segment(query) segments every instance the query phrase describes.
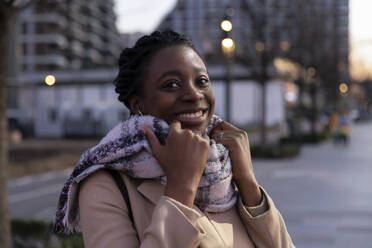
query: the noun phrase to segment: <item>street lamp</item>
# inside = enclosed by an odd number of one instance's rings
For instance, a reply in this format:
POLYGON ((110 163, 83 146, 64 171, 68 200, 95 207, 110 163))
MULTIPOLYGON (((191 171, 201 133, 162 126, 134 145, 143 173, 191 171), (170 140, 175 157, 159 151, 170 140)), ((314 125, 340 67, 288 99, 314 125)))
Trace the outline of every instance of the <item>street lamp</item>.
POLYGON ((47 75, 45 78, 45 82, 48 86, 52 86, 54 85, 56 80, 54 76, 52 75, 47 75))
POLYGON ((230 20, 226 20, 226 19, 222 21, 220 25, 221 29, 226 32, 230 32, 232 29, 232 24, 230 20))
POLYGON ((348 92, 348 85, 345 83, 341 83, 339 86, 339 90, 342 95, 346 95, 348 92))
POLYGON ((234 9, 230 8, 226 8, 225 11, 224 19, 220 22, 220 27, 223 32, 223 36, 221 42, 221 47, 225 58, 226 68, 226 80, 225 101, 226 99, 225 108, 225 112, 226 116, 225 117, 226 121, 230 122, 230 102, 231 80, 232 82, 231 73, 231 69, 232 59, 233 53, 235 49, 235 43, 233 39, 232 38, 232 33, 233 25, 231 21, 231 17, 232 17, 234 13, 234 9))
POLYGON ((235 43, 233 39, 229 38, 224 38, 221 42, 222 49, 225 53, 229 54, 234 51, 235 47, 235 43))
POLYGON ((309 67, 307 70, 308 75, 311 77, 315 77, 316 73, 316 69, 313 67, 309 67))

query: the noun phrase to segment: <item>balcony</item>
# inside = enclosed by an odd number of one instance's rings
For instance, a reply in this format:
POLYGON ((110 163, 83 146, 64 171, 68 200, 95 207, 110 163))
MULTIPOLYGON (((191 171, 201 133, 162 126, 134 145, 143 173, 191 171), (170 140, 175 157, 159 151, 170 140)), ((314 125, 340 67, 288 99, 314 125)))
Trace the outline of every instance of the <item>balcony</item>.
POLYGON ((86 57, 93 63, 98 63, 98 64, 102 62, 103 58, 99 52, 96 50, 91 48, 89 49, 88 49, 86 53, 86 57))
POLYGON ((61 34, 26 34, 28 35, 23 35, 21 36, 21 40, 25 43, 32 43, 36 44, 36 43, 55 44, 61 48, 65 48, 68 46, 68 42, 65 36, 61 34))
POLYGON ((73 54, 81 57, 84 56, 84 50, 83 46, 81 42, 74 40, 76 41, 72 41, 70 46, 71 50, 71 51, 73 54))
POLYGON ((82 29, 80 25, 76 23, 72 23, 70 26, 70 32, 72 37, 81 41, 86 41, 87 39, 86 32, 82 29))
POLYGON ((101 19, 102 14, 99 8, 98 9, 98 5, 96 4, 90 3, 92 4, 87 5, 88 9, 89 9, 90 13, 91 16, 99 19, 100 17, 101 19))
POLYGON ((52 65, 63 68, 64 66, 65 68, 68 64, 68 62, 66 58, 62 55, 54 54, 50 54, 52 55, 35 55, 23 56, 22 59, 23 63, 30 63, 40 65, 52 65))
POLYGON ((100 50, 104 50, 106 46, 106 44, 102 41, 98 35, 93 33, 89 33, 88 36, 88 42, 95 48, 100 50))
POLYGON ((97 34, 102 34, 106 31, 101 24, 101 22, 96 19, 91 17, 90 19, 89 17, 89 24, 88 26, 90 27, 91 31, 97 34))
POLYGON ((33 19, 29 21, 31 21, 45 23, 52 23, 58 25, 63 28, 67 27, 68 23, 66 18, 61 15, 60 15, 57 13, 53 13, 49 14, 41 14, 35 15, 33 19))

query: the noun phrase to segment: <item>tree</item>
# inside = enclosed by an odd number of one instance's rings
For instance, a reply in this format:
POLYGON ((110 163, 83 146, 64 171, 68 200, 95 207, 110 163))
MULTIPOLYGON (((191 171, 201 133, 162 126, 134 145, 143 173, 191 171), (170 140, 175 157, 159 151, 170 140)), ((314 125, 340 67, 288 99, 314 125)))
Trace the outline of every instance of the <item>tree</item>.
POLYGON ((256 80, 262 88, 261 103, 261 119, 260 128, 261 144, 265 147, 267 140, 266 114, 267 90, 267 82, 272 76, 273 62, 276 56, 278 56, 280 49, 279 49, 282 36, 280 28, 277 28, 274 20, 280 19, 280 16, 286 14, 286 8, 282 8, 279 0, 270 1, 266 0, 255 1, 251 0, 245 0, 243 3, 243 7, 246 11, 250 25, 250 37, 246 40, 251 40, 255 46, 248 47, 243 57, 236 58, 242 63, 252 68, 253 73, 252 78, 256 80))
POLYGON ((315 134, 319 113, 318 93, 322 92, 326 94, 326 98, 329 103, 327 106, 336 107, 340 96, 337 89, 341 79, 344 80, 348 78, 347 65, 345 59, 342 55, 343 49, 339 43, 345 40, 340 31, 340 19, 346 14, 340 12, 339 6, 340 2, 336 0, 331 2, 315 0, 302 1, 290 0, 292 8, 292 16, 296 17, 293 22, 297 25, 292 25, 289 32, 289 36, 291 41, 291 50, 286 57, 301 65, 307 73, 302 77, 295 81, 300 89, 299 98, 299 104, 298 108, 301 113, 306 112, 305 117, 310 120, 312 133, 315 134), (302 97, 307 91, 311 98, 311 103, 310 107, 305 107, 302 101, 302 97))
POLYGON ((8 77, 7 58, 6 54, 8 54, 9 29, 12 18, 16 18, 17 14, 38 0, 21 1, 11 0, 0 0, 0 54, 4 56, 0 61, 0 247, 5 248, 12 248, 12 243, 10 225, 10 218, 8 206, 7 191, 7 176, 6 171, 8 163, 8 145, 7 122, 7 118, 6 114, 7 108, 7 88, 8 86, 7 81, 8 77))

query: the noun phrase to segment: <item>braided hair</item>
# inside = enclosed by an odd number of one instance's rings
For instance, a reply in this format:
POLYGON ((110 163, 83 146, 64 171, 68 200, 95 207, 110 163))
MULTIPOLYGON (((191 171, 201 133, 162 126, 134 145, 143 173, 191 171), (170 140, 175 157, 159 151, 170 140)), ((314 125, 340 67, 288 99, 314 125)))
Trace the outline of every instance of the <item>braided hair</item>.
POLYGON ((196 53, 200 55, 192 44, 189 38, 173 31, 156 31, 149 35, 142 36, 135 44, 132 48, 126 48, 121 52, 119 60, 119 72, 114 81, 115 88, 115 92, 119 94, 118 100, 126 105, 130 110, 129 101, 132 95, 142 95, 143 82, 147 67, 149 66, 152 57, 160 50, 167 47, 179 45, 184 45, 193 49, 196 53))

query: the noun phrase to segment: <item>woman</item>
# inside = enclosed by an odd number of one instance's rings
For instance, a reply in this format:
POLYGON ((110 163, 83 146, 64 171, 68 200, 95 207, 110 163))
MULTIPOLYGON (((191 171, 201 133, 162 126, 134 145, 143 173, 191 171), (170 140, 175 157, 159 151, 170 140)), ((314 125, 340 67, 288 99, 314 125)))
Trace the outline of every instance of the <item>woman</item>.
POLYGON ((294 247, 286 229, 283 219, 270 198, 258 184, 253 171, 247 134, 229 123, 224 122, 214 115, 215 98, 205 63, 187 38, 171 31, 153 33, 138 40, 134 47, 125 49, 121 54, 119 64, 120 70, 115 82, 119 100, 127 106, 133 115, 129 120, 118 125, 95 147, 85 153, 66 184, 61 194, 55 227, 56 232, 81 227, 86 247, 277 247, 294 247), (129 195, 130 203, 128 207, 112 177, 103 168, 119 170, 129 195))

